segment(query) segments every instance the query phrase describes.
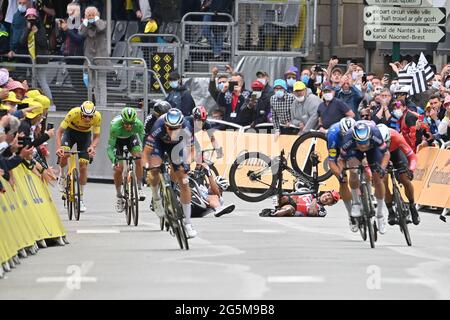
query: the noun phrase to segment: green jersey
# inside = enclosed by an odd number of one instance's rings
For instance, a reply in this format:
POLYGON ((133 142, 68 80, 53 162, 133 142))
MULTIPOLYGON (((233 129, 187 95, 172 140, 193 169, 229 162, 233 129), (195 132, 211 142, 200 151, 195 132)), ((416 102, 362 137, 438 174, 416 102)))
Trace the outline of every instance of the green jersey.
POLYGON ((115 150, 117 141, 119 139, 127 139, 134 136, 137 135, 142 143, 144 136, 144 126, 141 120, 136 118, 131 131, 125 130, 123 123, 122 118, 119 114, 111 121, 109 137, 107 151, 109 159, 114 163, 116 156, 115 150))

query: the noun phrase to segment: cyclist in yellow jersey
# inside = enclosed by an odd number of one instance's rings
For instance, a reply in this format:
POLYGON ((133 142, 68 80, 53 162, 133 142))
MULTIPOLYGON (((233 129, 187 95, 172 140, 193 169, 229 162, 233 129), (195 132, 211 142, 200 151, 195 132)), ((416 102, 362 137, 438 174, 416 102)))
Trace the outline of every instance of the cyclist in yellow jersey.
POLYGON ((80 211, 85 213, 86 209, 83 199, 83 194, 84 188, 87 182, 87 166, 96 153, 96 148, 100 140, 101 118, 100 112, 96 111, 95 105, 90 101, 86 101, 79 107, 75 107, 68 112, 57 131, 56 138, 56 153, 59 158, 60 170, 59 183, 60 191, 64 193, 66 176, 65 168, 67 165, 69 155, 63 153, 70 150, 77 143, 77 151, 79 152, 80 178, 80 188, 81 194, 80 211))

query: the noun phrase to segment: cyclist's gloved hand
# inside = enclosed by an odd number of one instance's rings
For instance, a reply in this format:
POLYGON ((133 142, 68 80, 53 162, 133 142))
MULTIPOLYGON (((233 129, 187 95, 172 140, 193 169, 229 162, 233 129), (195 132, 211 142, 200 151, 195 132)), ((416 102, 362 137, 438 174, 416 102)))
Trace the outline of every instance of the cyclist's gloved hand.
POLYGON ((381 166, 382 165, 377 165, 374 169, 374 171, 378 173, 382 179, 383 177, 384 179, 384 177, 386 173, 386 169, 381 166))
POLYGON ((340 183, 345 183, 346 182, 345 179, 344 175, 341 173, 338 177, 339 184, 340 183))
POLYGON ((201 171, 208 177, 212 176, 211 175, 211 171, 209 167, 207 166, 202 166, 201 171))

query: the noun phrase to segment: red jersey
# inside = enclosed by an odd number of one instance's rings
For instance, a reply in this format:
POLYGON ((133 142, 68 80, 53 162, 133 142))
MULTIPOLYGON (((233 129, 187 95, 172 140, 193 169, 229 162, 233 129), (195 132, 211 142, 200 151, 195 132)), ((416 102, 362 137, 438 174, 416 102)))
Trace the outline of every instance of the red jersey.
POLYGON ((408 165, 409 163, 408 169, 412 171, 415 171, 417 163, 417 158, 413 150, 409 144, 407 143, 405 139, 400 133, 393 129, 389 129, 390 135, 390 140, 389 151, 392 152, 398 149, 400 149, 406 156, 408 160, 408 165))
MULTIPOLYGON (((296 211, 295 216, 304 216, 302 217, 311 216, 316 216, 314 215, 309 214, 309 211, 313 204, 314 197, 311 193, 307 195, 303 195, 293 196, 290 197, 296 202, 296 211)), ((316 205, 318 212, 317 216, 322 217, 326 216, 327 212, 323 205, 322 205, 318 203, 316 205)))

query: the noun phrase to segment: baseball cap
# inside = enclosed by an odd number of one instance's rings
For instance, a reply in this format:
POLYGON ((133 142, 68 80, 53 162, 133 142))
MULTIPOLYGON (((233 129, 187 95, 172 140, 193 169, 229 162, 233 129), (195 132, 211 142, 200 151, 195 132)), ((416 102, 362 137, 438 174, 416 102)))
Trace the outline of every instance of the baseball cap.
POLYGON ((332 83, 327 83, 329 82, 325 83, 324 84, 322 90, 323 91, 334 91, 334 87, 330 84, 332 83))
POLYGON ((287 85, 285 80, 281 79, 277 79, 276 81, 275 79, 274 85, 273 87, 275 88, 279 86, 283 87, 286 91, 287 89, 287 85))
POLYGON ((264 71, 260 70, 258 71, 257 71, 256 75, 257 77, 262 76, 268 76, 268 73, 264 71))
POLYGON ((12 109, 8 106, 1 104, 0 105, 0 110, 10 111, 8 110, 12 109))
POLYGON ((342 75, 344 74, 343 70, 341 68, 337 67, 336 67, 334 68, 333 68, 331 73, 334 74, 332 73, 338 72, 342 75))
POLYGON ((293 87, 293 91, 298 91, 306 89, 306 85, 302 82, 301 81, 297 81, 297 83, 296 81, 293 87))
POLYGON ((26 118, 31 119, 33 119, 38 116, 43 114, 44 110, 42 104, 35 100, 30 98, 27 98, 22 101, 22 104, 27 104, 31 107, 38 107, 31 111, 26 113, 26 118))
POLYGON ((180 74, 174 71, 175 72, 171 72, 169 76, 169 80, 177 80, 181 79, 181 78, 180 74))
POLYGON ((38 14, 36 9, 34 8, 28 8, 26 11, 25 17, 27 17, 31 15, 37 17, 38 17, 38 14))
POLYGON ((22 83, 18 81, 11 81, 6 85, 6 89, 11 91, 13 90, 20 89, 25 90, 25 89, 22 83))
POLYGON ((11 91, 11 92, 8 93, 8 97, 2 100, 5 101, 6 101, 18 104, 18 103, 22 102, 18 99, 17 98, 15 93, 11 91))

